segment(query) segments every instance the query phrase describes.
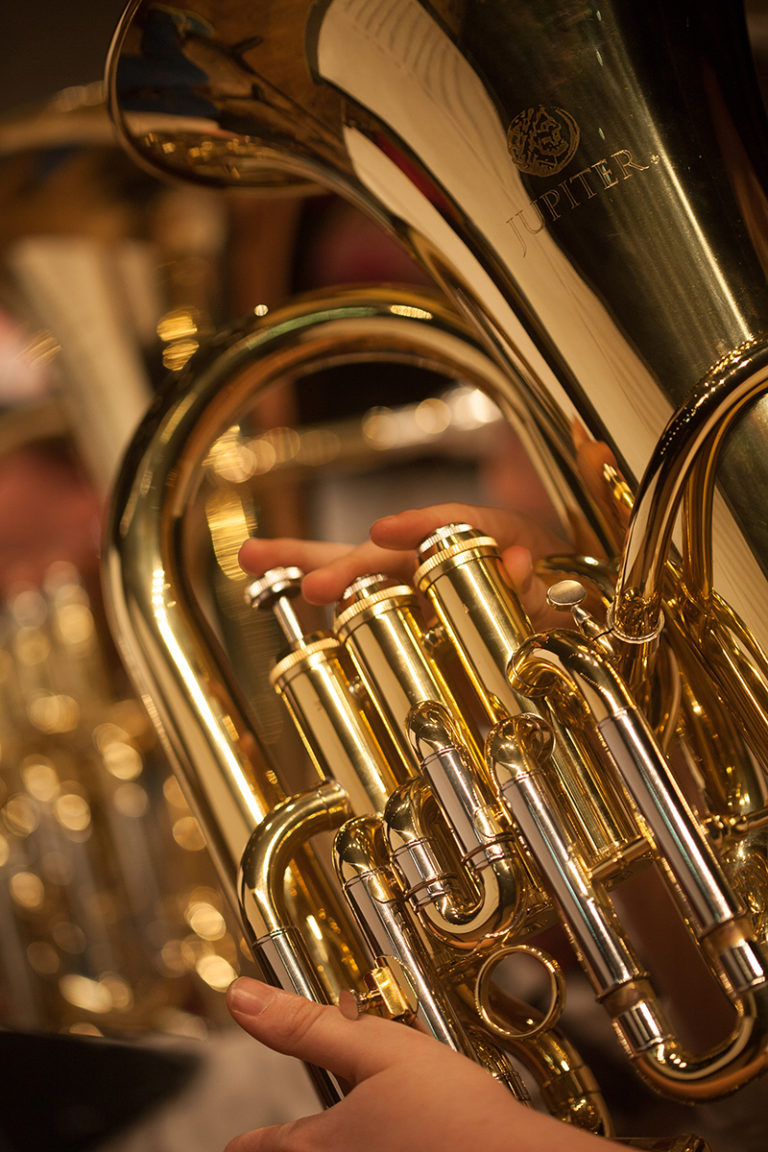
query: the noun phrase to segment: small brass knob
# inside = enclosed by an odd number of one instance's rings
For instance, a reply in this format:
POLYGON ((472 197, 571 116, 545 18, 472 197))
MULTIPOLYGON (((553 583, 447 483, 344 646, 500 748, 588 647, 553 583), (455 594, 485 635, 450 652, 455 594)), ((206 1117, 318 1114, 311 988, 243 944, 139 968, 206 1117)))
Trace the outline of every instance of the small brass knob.
POLYGON ((418 1005, 418 999, 404 967, 395 957, 387 957, 382 965, 373 969, 365 975, 364 981, 368 991, 343 990, 340 994, 338 1001, 339 1009, 346 1019, 354 1020, 370 1009, 389 1019, 402 1019, 413 1015, 418 1005))

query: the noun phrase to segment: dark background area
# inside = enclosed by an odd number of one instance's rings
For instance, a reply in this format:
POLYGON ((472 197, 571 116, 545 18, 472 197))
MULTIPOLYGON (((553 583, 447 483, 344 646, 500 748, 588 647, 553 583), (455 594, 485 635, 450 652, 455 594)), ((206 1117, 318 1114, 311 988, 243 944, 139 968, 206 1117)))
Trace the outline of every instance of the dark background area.
POLYGON ((31 0, 22 4, 15 0, 0 0, 0 111, 5 112, 45 99, 62 88, 101 79, 109 43, 120 14, 125 6, 124 0, 31 0))
MULTIPOLYGON (((25 4, 15 0, 0 0, 0 113, 19 108, 51 96, 62 88, 101 79, 108 48, 114 28, 125 5, 125 0, 29 0, 25 4)), ((746 8, 752 22, 753 33, 762 41, 768 41, 768 0, 747 0, 746 8)))

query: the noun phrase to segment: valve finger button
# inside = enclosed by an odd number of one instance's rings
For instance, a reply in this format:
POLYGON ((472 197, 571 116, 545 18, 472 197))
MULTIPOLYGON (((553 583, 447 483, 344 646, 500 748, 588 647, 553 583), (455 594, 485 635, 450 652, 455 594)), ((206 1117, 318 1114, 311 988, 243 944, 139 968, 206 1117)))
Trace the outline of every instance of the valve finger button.
POLYGON ((280 597, 286 596, 292 598, 299 594, 304 573, 298 566, 272 568, 248 585, 245 595, 248 604, 255 607, 271 607, 273 601, 280 597))
POLYGON ((360 994, 348 989, 340 991, 338 1002, 338 1007, 341 1013, 346 1019, 353 1020, 357 1019, 365 1009, 364 998, 360 994))
POLYGON ((580 582, 572 579, 566 579, 553 584, 547 591, 547 600, 550 606, 563 611, 572 611, 580 605, 586 597, 586 589, 580 582))
POLYGON ((304 631, 294 611, 290 601, 299 595, 304 572, 296 566, 271 568, 261 577, 249 584, 245 592, 246 602, 252 607, 272 610, 288 642, 293 646, 302 645, 304 638, 304 631))

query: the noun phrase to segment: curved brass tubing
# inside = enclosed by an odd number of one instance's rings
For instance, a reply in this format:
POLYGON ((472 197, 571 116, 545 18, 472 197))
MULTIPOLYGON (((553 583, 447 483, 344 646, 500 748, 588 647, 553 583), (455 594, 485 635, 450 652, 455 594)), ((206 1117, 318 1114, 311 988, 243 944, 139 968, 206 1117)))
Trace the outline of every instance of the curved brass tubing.
POLYGON ((640 1074, 661 1094, 689 1103, 732 1094, 768 1068, 768 988, 763 987, 739 1000, 739 1019, 730 1037, 715 1049, 700 1057, 687 1053, 671 1037, 641 1053, 633 1054, 632 1058, 640 1074))
POLYGON ((392 955, 406 972, 417 996, 416 1021, 427 1031, 454 1049, 476 1059, 475 1052, 456 1011, 440 981, 436 977, 436 966, 418 923, 405 905, 399 883, 391 867, 382 821, 377 816, 355 818, 347 823, 337 835, 334 848, 337 872, 376 962, 381 963, 392 955))
MULTIPOLYGON (((331 955, 327 947, 333 937, 332 933, 323 933, 327 954, 323 957, 317 938, 313 939, 311 954, 297 926, 297 920, 306 921, 308 915, 321 915, 332 920, 335 903, 330 893, 319 914, 311 906, 299 917, 297 907, 288 909, 285 890, 287 875, 291 862, 299 853, 307 859, 309 839, 318 832, 336 829, 348 817, 349 810, 345 792, 336 782, 325 781, 316 788, 302 795, 289 797, 275 808, 254 831, 243 855, 239 880, 241 918, 255 956, 260 963, 263 975, 269 982, 323 1003, 333 1002, 340 989, 328 985, 328 978, 347 968, 350 983, 355 980, 358 965, 353 960, 354 933, 348 917, 344 917, 344 955, 331 955)), ((316 1088, 327 1107, 343 1098, 344 1092, 334 1076, 322 1068, 308 1067, 316 1088)))
MULTIPOLYGON (((517 1042, 505 1031, 505 1041, 519 1061, 533 1076, 547 1108, 555 1117, 576 1127, 604 1136, 613 1135, 613 1124, 600 1089, 591 1070, 583 1061, 571 1042, 558 1026, 554 1025, 536 1033, 534 1041, 517 1042)), ((537 1012, 530 1005, 498 991, 498 1013, 521 1031, 537 1019, 537 1012)), ((469 1009, 472 1005, 473 997, 469 987, 461 986, 458 993, 469 1009)), ((476 1044, 474 1033, 470 1031, 473 1040, 476 1044)))
POLYGON ((329 990, 321 986, 290 912, 286 909, 285 882, 290 863, 316 833, 336 830, 351 815, 345 791, 335 781, 324 781, 318 787, 300 795, 290 797, 275 807, 254 831, 244 852, 239 877, 240 909, 253 943, 268 966, 274 983, 321 1002, 329 1000, 329 990))
MULTIPOLYGON (((439 900, 423 903, 421 913, 437 934, 447 934, 457 946, 467 947, 479 942, 490 933, 498 933, 511 927, 521 912, 523 896, 523 868, 508 825, 469 748, 462 743, 461 736, 446 707, 436 701, 424 701, 410 709, 406 727, 409 740, 457 850, 463 872, 476 897, 469 905, 457 906, 447 893, 439 900)), ((408 789, 404 798, 411 811, 410 825, 400 803, 396 830, 388 812, 387 818, 391 846, 396 839, 403 855, 408 844, 424 839, 428 822, 423 819, 425 793, 419 789, 408 789)))
POLYGON ((394 866, 401 877, 411 902, 427 928, 445 942, 459 949, 473 949, 482 944, 493 945, 496 941, 488 936, 510 929, 521 912, 522 886, 522 869, 514 859, 508 856, 479 868, 470 860, 460 860, 458 864, 464 884, 458 883, 445 856, 456 859, 450 845, 446 854, 440 852, 441 842, 451 837, 427 784, 414 780, 401 787, 392 797, 385 812, 385 823, 394 866), (443 826, 441 836, 435 824, 438 820, 443 826))
MULTIPOLYGON (((597 645, 576 633, 557 631, 533 638, 519 650, 509 672, 519 687, 535 696, 545 696, 556 714, 576 696, 590 725, 594 725, 608 754, 607 767, 615 766, 630 795, 651 828, 658 850, 664 857, 682 889, 704 933, 743 914, 716 857, 689 808, 655 740, 645 717, 636 707, 629 691, 597 645)), ((765 980, 763 962, 753 959, 765 980)), ((752 976, 746 986, 756 983, 752 976)))
MULTIPOLYGON (((672 1039, 655 1002, 655 997, 644 975, 637 973, 602 989, 601 998, 630 1048, 640 1070, 661 1090, 684 1100, 733 1092, 768 1063, 767 1007, 768 1003, 768 966, 743 908, 733 892, 721 866, 677 786, 643 716, 635 709, 631 696, 617 674, 594 645, 576 633, 556 632, 534 638, 520 650, 510 671, 514 682, 533 695, 544 695, 555 712, 576 695, 607 750, 606 769, 617 769, 650 829, 657 850, 684 895, 684 914, 736 1006, 738 1022, 729 1040, 701 1058, 690 1056, 672 1039)), ((534 768, 524 750, 510 753, 508 745, 499 759, 502 793, 507 803, 515 803, 515 789, 529 786, 536 773, 543 773, 541 754, 534 768)))
MULTIPOLYGON (((764 338, 749 340, 711 368, 686 402, 678 408, 659 440, 640 483, 631 514, 613 603, 611 636, 630 668, 638 662, 630 657, 633 650, 658 633, 665 562, 669 555, 673 529, 681 502, 693 473, 705 478, 705 493, 697 502, 710 508, 716 461, 725 435, 747 404, 768 389, 768 344, 764 338)), ((699 576, 710 572, 710 533, 708 527, 700 534, 688 532, 687 544, 702 554, 688 555, 687 567, 699 576)))
MULTIPOLYGON (((687 581, 678 602, 679 620, 675 624, 685 631, 690 660, 697 663, 712 681, 731 713, 738 718, 745 740, 762 764, 768 764, 768 737, 766 733, 766 718, 768 714, 768 662, 764 653, 732 609, 711 590, 707 595, 688 593, 691 583, 687 581)), ((755 805, 765 796, 768 784, 764 771, 756 776, 748 763, 738 766, 743 788, 755 805)))
POLYGON ((196 600, 184 567, 184 517, 197 492, 206 458, 215 440, 245 412, 256 396, 276 382, 332 362, 384 356, 407 361, 415 356, 438 371, 456 371, 494 396, 502 395, 506 380, 447 305, 432 292, 358 289, 309 297, 243 329, 194 358, 194 370, 180 373, 143 423, 124 462, 114 496, 105 544, 105 593, 113 632, 133 677, 148 700, 170 756, 203 829, 226 891, 235 904, 235 880, 244 849, 254 828, 289 789, 280 789, 266 751, 260 747, 243 697, 196 600))

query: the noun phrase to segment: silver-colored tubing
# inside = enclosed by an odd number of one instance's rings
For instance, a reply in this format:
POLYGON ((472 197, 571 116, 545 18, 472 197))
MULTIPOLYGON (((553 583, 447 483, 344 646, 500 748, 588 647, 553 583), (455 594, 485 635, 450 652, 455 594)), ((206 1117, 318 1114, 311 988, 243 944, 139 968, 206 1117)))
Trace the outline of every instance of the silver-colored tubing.
POLYGON ((698 920, 701 933, 738 916, 743 912, 711 847, 684 798, 649 727, 617 673, 596 647, 575 633, 558 631, 532 639, 515 660, 513 678, 533 692, 546 692, 556 684, 576 693, 584 701, 631 796, 650 826, 656 842, 698 920))
POLYGON ((550 890, 575 936, 595 984, 604 991, 629 981, 641 978, 645 975, 617 927, 609 910, 601 905, 590 879, 557 815, 558 804, 543 767, 525 750, 525 733, 519 741, 521 725, 512 719, 500 722, 489 735, 487 743, 488 760, 495 775, 504 801, 517 823, 538 865, 546 876, 550 890))
POLYGON ((416 1018, 424 1029, 456 1051, 473 1057, 473 1049, 456 1014, 444 994, 441 982, 435 978, 432 962, 417 926, 408 913, 387 862, 381 822, 376 817, 363 817, 350 822, 337 837, 335 849, 338 873, 348 900, 373 955, 379 962, 382 957, 394 956, 406 970, 417 995, 416 1018))

